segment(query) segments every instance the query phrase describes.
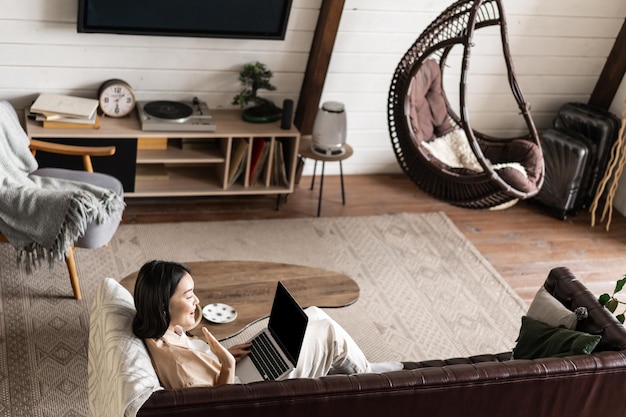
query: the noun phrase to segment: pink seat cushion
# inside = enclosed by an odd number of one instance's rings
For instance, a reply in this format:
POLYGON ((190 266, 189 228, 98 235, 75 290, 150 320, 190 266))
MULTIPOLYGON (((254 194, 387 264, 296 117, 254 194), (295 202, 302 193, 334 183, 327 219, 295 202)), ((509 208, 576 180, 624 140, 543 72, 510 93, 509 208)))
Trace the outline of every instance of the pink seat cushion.
POLYGON ((441 80, 441 72, 437 63, 433 60, 426 60, 414 77, 410 87, 409 102, 409 114, 411 126, 414 134, 414 140, 418 146, 422 141, 427 141, 445 135, 454 129, 448 117, 447 107, 443 94, 441 80))
POLYGON ((526 175, 514 168, 506 167, 498 170, 498 175, 508 184, 517 190, 524 192, 528 192, 535 191, 543 169, 543 160, 541 152, 536 144, 525 140, 520 139, 500 144, 481 144, 481 148, 485 157, 493 164, 518 162, 525 169, 526 175))

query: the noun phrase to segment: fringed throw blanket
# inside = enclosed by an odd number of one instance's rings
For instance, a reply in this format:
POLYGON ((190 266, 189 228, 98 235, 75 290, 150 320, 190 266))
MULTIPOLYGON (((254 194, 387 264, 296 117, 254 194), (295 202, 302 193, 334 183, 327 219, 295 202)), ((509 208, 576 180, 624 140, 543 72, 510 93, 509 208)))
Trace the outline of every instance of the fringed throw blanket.
POLYGON ((18 263, 29 272, 46 259, 50 265, 56 260, 62 260, 75 241, 84 234, 87 226, 91 222, 104 223, 110 219, 121 217, 124 206, 123 199, 112 191, 85 183, 37 176, 32 173, 39 167, 29 148, 29 139, 23 130, 11 104, 5 101, 0 101, 0 231, 17 250, 18 263))

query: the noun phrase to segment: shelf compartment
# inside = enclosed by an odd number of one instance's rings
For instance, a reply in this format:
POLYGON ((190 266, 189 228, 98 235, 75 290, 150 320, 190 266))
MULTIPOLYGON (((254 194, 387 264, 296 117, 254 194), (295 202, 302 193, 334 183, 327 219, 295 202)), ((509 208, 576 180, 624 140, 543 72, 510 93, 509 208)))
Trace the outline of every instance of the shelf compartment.
MULTIPOLYGON (((138 166, 137 174, 135 178, 135 191, 124 195, 141 196, 176 195, 185 196, 183 195, 219 194, 224 192, 224 188, 216 175, 214 166, 206 165, 153 164, 162 168, 166 171, 166 175, 153 176, 151 175, 141 175, 142 167, 138 166)), ((149 166, 152 164, 145 164, 149 166)))
POLYGON ((163 163, 167 164, 182 163, 201 163, 210 164, 225 163, 225 157, 219 148, 193 149, 183 149, 173 146, 168 146, 166 150, 148 149, 142 149, 137 151, 137 164, 152 163, 163 163))
POLYGON ((167 176, 158 177, 137 175, 135 181, 135 191, 131 193, 125 193, 125 196, 132 197, 183 196, 221 195, 264 194, 286 194, 294 191, 289 187, 279 187, 273 186, 267 187, 263 185, 252 187, 246 187, 236 183, 225 190, 210 166, 166 165, 167 176))

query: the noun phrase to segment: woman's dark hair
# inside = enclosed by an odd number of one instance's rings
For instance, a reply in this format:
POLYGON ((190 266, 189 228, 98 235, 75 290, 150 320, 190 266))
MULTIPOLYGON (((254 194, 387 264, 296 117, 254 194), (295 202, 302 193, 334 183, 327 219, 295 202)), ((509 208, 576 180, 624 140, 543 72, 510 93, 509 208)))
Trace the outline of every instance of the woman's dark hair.
POLYGON ((167 330, 170 322, 169 305, 169 300, 174 293, 179 282, 190 270, 185 265, 174 262, 152 260, 143 265, 139 271, 134 290, 134 300, 136 312, 133 322, 133 333, 141 339, 161 337, 167 330))

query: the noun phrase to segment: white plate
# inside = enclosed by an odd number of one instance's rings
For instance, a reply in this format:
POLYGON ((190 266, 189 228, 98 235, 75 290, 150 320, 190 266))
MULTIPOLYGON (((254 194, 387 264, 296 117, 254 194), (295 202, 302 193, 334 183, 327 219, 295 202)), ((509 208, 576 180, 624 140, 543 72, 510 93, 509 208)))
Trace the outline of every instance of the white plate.
POLYGON ((235 320, 237 316, 237 311, 232 307, 226 304, 220 303, 213 303, 205 306, 202 310, 204 318, 211 322, 220 324, 227 323, 231 322, 235 320))

